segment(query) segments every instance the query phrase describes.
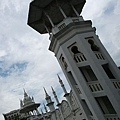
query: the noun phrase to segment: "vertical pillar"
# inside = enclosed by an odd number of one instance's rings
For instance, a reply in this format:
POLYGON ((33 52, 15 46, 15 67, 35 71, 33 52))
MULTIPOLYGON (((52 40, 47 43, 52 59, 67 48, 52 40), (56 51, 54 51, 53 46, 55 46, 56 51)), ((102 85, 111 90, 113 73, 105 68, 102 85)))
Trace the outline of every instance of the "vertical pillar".
POLYGON ((44 12, 52 26, 53 28, 54 26, 54 25, 49 15, 45 12, 44 12))
POLYGON ((76 15, 79 17, 79 13, 78 13, 75 8, 71 3, 71 6, 76 15))
POLYGON ((51 86, 53 93, 54 97, 57 103, 58 108, 59 108, 62 119, 63 120, 64 120, 64 117, 62 112, 61 103, 60 103, 56 94, 56 93, 52 87, 51 86))
POLYGON ((60 83, 63 90, 65 94, 64 95, 65 99, 66 98, 71 110, 72 112, 73 110, 72 106, 70 102, 70 98, 69 94, 66 89, 60 77, 58 76, 60 75, 57 75, 59 79, 59 83, 60 83))
POLYGON ((60 6, 59 7, 58 5, 59 9, 64 17, 65 18, 67 18, 66 14, 64 12, 60 6))

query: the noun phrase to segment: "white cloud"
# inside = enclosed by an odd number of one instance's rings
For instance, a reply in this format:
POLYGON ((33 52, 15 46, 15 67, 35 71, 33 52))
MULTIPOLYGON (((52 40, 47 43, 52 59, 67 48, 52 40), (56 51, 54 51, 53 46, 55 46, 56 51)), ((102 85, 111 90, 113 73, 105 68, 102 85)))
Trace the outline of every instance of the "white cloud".
POLYGON ((4 50, 0 50, 0 57, 2 57, 6 55, 6 52, 4 50))
POLYGON ((100 39, 110 54, 116 62, 117 65, 120 66, 119 59, 120 53, 114 51, 119 51, 120 47, 119 46, 120 41, 119 38, 120 37, 119 32, 119 23, 120 19, 119 12, 119 7, 120 1, 118 0, 113 0, 115 1, 110 0, 104 1, 105 0, 100 0, 99 2, 96 0, 94 2, 91 0, 87 0, 86 4, 83 10, 83 13, 84 19, 91 19, 93 23, 93 27, 94 25, 97 29, 97 34, 99 35, 100 39))
MULTIPOLYGON (((69 87, 54 55, 52 52, 48 51, 48 47, 50 42, 48 39, 48 35, 41 35, 27 25, 27 20, 29 4, 31 0, 27 0, 23 1, 19 0, 11 0, 13 1, 5 0, 0 0, 0 14, 2 19, 0 19, 1 26, 0 33, 0 67, 4 71, 12 69, 10 74, 5 77, 0 76, 0 96, 2 96, 0 103, 1 108, 0 109, 0 114, 8 112, 19 107, 19 99, 23 98, 23 89, 24 87, 30 96, 34 96, 36 101, 39 102, 43 101, 44 96, 43 85, 51 96, 51 86, 53 86, 58 93, 61 101, 62 97, 61 92, 56 89, 61 89, 59 85, 58 80, 56 74, 59 73, 61 77, 65 80, 64 82, 68 90, 69 87), (21 71, 19 71, 18 67, 11 68, 11 66, 18 63, 27 63, 26 67, 21 71)), ((91 19, 93 22, 93 26, 97 27, 97 33, 100 37, 101 40, 118 65, 120 65, 120 48, 119 46, 120 42, 119 27, 120 29, 119 23, 120 19, 119 14, 119 7, 120 3, 119 0, 106 0, 108 1, 102 0, 87 0, 87 1, 82 13, 85 19, 91 19), (112 50, 116 49, 116 51, 112 50)), ((2 115, 1 116, 1 120, 3 120, 2 115)))

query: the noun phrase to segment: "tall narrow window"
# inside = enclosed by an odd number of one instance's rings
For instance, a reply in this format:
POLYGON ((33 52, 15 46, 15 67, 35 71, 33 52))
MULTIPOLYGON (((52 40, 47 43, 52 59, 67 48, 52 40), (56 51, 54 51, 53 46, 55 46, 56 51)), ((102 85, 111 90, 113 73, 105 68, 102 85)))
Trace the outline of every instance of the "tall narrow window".
POLYGON ((98 103, 101 109, 104 114, 116 114, 116 112, 113 107, 107 96, 102 96, 104 97, 97 97, 96 100, 98 103))
POLYGON ((77 84, 70 70, 68 73, 68 76, 71 82, 71 84, 76 85, 77 85, 77 84))
POLYGON ((78 86, 78 85, 75 80, 70 70, 68 73, 68 77, 72 85, 73 86, 74 86, 79 94, 81 94, 81 91, 79 87, 78 86))
POLYGON ((90 66, 85 67, 79 68, 85 78, 87 82, 92 81, 96 81, 97 79, 97 78, 90 66))
POLYGON ((93 115, 87 104, 85 100, 82 100, 82 103, 87 111, 88 111, 89 115, 93 116, 91 115, 93 115))
POLYGON ((83 53, 79 51, 78 47, 75 45, 71 47, 71 51, 74 57, 74 60, 78 63, 82 62, 87 60, 83 53))
POLYGON ((103 68, 105 72, 110 79, 115 79, 114 75, 113 74, 109 68, 108 64, 104 64, 106 65, 102 65, 103 68))
POLYGON ((92 51, 99 51, 99 47, 95 44, 93 40, 89 39, 88 42, 90 44, 92 51))

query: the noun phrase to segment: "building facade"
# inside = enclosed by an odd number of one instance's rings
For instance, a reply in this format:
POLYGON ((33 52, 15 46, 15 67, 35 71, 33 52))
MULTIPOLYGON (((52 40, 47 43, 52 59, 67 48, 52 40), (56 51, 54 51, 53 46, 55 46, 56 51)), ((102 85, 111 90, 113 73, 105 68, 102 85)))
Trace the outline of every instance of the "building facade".
POLYGON ((34 98, 29 96, 24 89, 24 96, 23 100, 20 100, 20 108, 16 110, 14 110, 8 113, 4 114, 3 113, 5 120, 85 120, 82 112, 78 105, 77 101, 72 92, 71 90, 70 93, 68 93, 62 81, 59 76, 60 83, 63 89, 64 90, 65 90, 64 96, 66 99, 67 100, 62 100, 62 102, 59 102, 59 100, 56 94, 56 93, 52 87, 52 91, 57 104, 55 106, 53 101, 49 95, 48 94, 46 90, 44 88, 45 94, 46 97, 45 97, 47 104, 45 105, 44 103, 44 111, 43 109, 39 109, 40 105, 40 103, 35 103, 34 98))
MULTIPOLYGON (((84 0, 68 0, 70 1, 64 0, 35 0, 30 3, 30 6, 28 20, 28 25, 37 31, 42 34, 48 33, 50 36, 50 40, 51 42, 49 48, 50 51, 54 52, 57 59, 64 73, 71 88, 73 98, 67 93, 61 80, 61 85, 64 91, 67 102, 65 101, 61 104, 58 99, 54 90, 52 88, 57 104, 58 102, 58 110, 56 110, 52 101, 50 97, 45 90, 47 104, 50 109, 51 113, 51 117, 48 117, 48 119, 56 119, 56 118, 72 120, 72 119, 95 120, 120 120, 120 76, 118 68, 101 42, 99 38, 96 34, 96 28, 92 26, 91 20, 84 20, 82 16, 80 16, 81 12, 86 1, 84 0), (78 105, 79 112, 75 114, 74 113, 73 105, 71 104, 71 98, 77 101, 72 103, 78 105), (59 115, 54 111, 58 111, 59 115), (69 114, 69 117, 65 116, 69 114), (75 115, 79 115, 76 118, 75 115)), ((47 117, 42 117, 45 118, 47 117)))
POLYGON ((86 120, 119 120, 120 118, 120 76, 118 67, 116 65, 104 47, 99 38, 96 34, 96 28, 92 26, 91 20, 85 21, 80 14, 86 1, 84 0, 72 0, 68 1, 52 0, 47 0, 41 5, 39 0, 35 0, 30 3, 30 7, 28 19, 28 25, 37 31, 42 34, 49 33, 51 42, 49 48, 50 51, 54 52, 57 59, 66 77, 76 99, 78 104, 82 111, 84 115, 86 120), (37 6, 37 8, 33 8, 32 4, 37 6), (40 11, 34 10, 38 8, 40 11))

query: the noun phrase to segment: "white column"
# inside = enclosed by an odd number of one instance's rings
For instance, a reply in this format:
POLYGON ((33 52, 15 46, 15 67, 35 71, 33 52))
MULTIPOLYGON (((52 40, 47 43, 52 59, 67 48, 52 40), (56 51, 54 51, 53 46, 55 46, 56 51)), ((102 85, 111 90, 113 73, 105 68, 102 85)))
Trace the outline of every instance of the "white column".
POLYGON ((54 26, 54 25, 49 15, 45 12, 44 12, 52 26, 53 28, 54 26))
POLYGON ((66 15, 60 6, 58 6, 61 12, 65 19, 66 18, 68 17, 66 15))
POLYGON ((76 15, 79 17, 79 14, 73 5, 71 3, 71 6, 76 15))

